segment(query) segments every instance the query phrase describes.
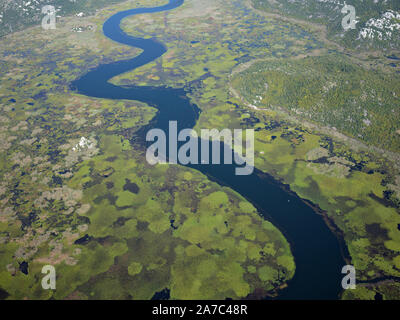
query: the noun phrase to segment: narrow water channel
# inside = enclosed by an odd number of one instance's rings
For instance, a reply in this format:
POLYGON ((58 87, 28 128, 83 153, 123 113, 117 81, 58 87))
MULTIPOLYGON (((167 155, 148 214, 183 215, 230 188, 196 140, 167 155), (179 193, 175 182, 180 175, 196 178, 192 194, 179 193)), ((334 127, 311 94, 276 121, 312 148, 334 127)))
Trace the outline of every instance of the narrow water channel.
MULTIPOLYGON (((246 176, 235 176, 235 165, 191 165, 191 167, 205 174, 212 180, 220 184, 231 188, 246 198, 257 207, 262 216, 269 220, 282 231, 290 243, 296 264, 296 272, 288 287, 281 291, 277 299, 337 299, 341 290, 342 267, 346 264, 342 256, 339 241, 327 226, 321 216, 294 194, 285 190, 279 182, 256 169, 252 175, 246 176)), ((137 68, 151 62, 160 57, 167 51, 166 46, 154 39, 145 39, 133 37, 124 33, 120 27, 121 20, 129 16, 159 12, 175 9, 183 4, 184 0, 170 0, 167 5, 151 8, 139 8, 120 12, 114 15, 105 22, 103 28, 104 35, 116 42, 144 50, 141 54, 135 58, 99 66, 72 83, 72 88, 83 95, 99 98, 132 100, 144 102, 158 109, 158 113, 149 125, 141 129, 138 135, 143 137, 144 133, 153 128, 159 128, 168 133, 169 121, 177 121, 179 130, 194 127, 200 115, 200 109, 191 103, 184 89, 140 86, 121 87, 113 85, 108 82, 112 77, 137 68)))

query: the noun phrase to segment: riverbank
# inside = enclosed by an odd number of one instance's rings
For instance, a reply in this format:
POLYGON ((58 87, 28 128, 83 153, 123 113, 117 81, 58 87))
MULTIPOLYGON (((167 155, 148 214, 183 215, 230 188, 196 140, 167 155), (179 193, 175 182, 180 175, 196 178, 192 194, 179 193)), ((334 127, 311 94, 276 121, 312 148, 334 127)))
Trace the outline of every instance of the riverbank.
MULTIPOLYGON (((328 39, 326 26, 281 15, 277 13, 269 13, 254 8, 251 0, 246 0, 245 3, 247 7, 265 17, 301 26, 317 37, 321 42, 325 44, 324 48, 314 50, 306 54, 298 55, 293 57, 287 58, 294 61, 304 59, 305 57, 322 56, 327 53, 327 49, 334 48, 354 61, 354 63, 363 65, 367 70, 371 68, 371 61, 370 56, 380 56, 386 59, 386 55, 381 52, 358 53, 353 50, 347 49, 335 42, 328 39)), ((300 117, 295 117, 291 115, 282 108, 277 107, 272 110, 265 107, 260 108, 252 104, 247 103, 239 94, 235 88, 230 83, 229 88, 232 95, 243 103, 249 108, 260 111, 271 111, 276 112, 282 117, 290 122, 300 124, 306 128, 326 135, 345 143, 355 152, 364 151, 372 152, 378 155, 382 155, 388 159, 396 170, 400 172, 400 154, 371 145, 368 145, 361 141, 343 134, 336 129, 313 122, 308 121, 300 117)), ((265 61, 274 60, 268 57, 267 59, 256 59, 242 64, 234 68, 231 73, 230 80, 237 74, 245 71, 258 62, 265 61)), ((380 64, 379 67, 384 70, 394 71, 383 64, 380 64)))
MULTIPOLYGON (((279 194, 279 190, 272 181, 265 182, 256 175, 239 177, 234 175, 231 166, 198 166, 192 165, 192 167, 218 182, 231 188, 258 206, 262 212, 268 212, 290 235, 294 240, 294 251, 297 265, 293 285, 288 287, 286 296, 293 298, 323 298, 324 293, 333 299, 339 290, 340 266, 337 262, 341 260, 340 254, 334 251, 338 246, 337 241, 319 218, 298 199, 293 196, 288 202, 282 200, 290 196, 286 193, 279 194), (327 257, 323 258, 319 245, 315 247, 309 239, 309 235, 305 230, 313 228, 315 234, 319 234, 319 242, 332 249, 327 257), (297 214, 302 216, 303 223, 308 226, 303 229, 297 229, 290 216, 282 215, 285 211, 290 215, 292 205, 296 205, 297 214), (318 276, 322 281, 314 281, 312 286, 304 286, 309 280, 311 271, 317 265, 323 265, 318 276), (311 256, 318 256, 320 260, 312 262, 308 261, 311 256), (274 194, 274 198, 270 197, 266 203, 265 193, 274 194)), ((107 78, 111 74, 122 73, 142 65, 142 61, 152 62, 145 57, 150 56, 152 60, 159 56, 158 44, 151 40, 127 38, 122 32, 117 32, 120 19, 133 14, 136 10, 132 10, 125 13, 117 14, 105 23, 104 32, 114 40, 135 46, 139 46, 145 50, 142 55, 127 62, 115 63, 109 66, 101 66, 74 83, 80 93, 102 98, 111 97, 140 100, 157 108, 160 112, 151 123, 151 127, 161 128, 167 132, 169 121, 174 120, 183 128, 194 126, 196 119, 191 119, 191 113, 182 113, 181 110, 190 109, 187 99, 170 89, 131 87, 122 89, 107 83, 107 78), (92 85, 95 78, 97 86, 92 85)))

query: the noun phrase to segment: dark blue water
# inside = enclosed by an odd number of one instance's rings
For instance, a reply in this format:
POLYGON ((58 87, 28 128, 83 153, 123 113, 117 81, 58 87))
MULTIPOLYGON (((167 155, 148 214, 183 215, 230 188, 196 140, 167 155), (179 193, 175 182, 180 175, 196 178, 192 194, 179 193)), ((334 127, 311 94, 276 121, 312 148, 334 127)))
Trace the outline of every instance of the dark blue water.
POLYGON ((400 58, 394 55, 389 56, 386 58, 390 59, 395 60, 400 60, 400 58))
MULTIPOLYGON (((280 292, 278 299, 337 299, 341 289, 341 269, 346 264, 342 256, 339 241, 327 226, 320 215, 316 214, 314 210, 293 193, 285 191, 280 183, 256 169, 252 175, 246 176, 235 176, 235 165, 191 165, 191 167, 204 173, 212 180, 229 187, 241 194, 256 206, 264 217, 271 220, 284 234, 291 244, 292 250, 296 264, 296 273, 288 288, 280 292)), ((137 136, 142 139, 151 128, 159 128, 168 133, 169 121, 178 121, 178 130, 194 127, 200 115, 200 111, 198 107, 190 102, 185 90, 161 87, 146 87, 142 86, 120 87, 107 83, 111 78, 122 73, 133 70, 155 60, 163 55, 167 50, 165 46, 155 39, 143 39, 130 36, 124 33, 120 27, 121 19, 138 14, 159 12, 175 9, 183 4, 184 0, 172 0, 166 5, 154 8, 142 8, 129 10, 117 13, 105 22, 103 28, 104 34, 114 41, 134 47, 140 48, 144 51, 135 58, 99 66, 71 84, 80 94, 100 98, 134 100, 141 101, 157 108, 158 113, 151 124, 141 129, 137 136)))

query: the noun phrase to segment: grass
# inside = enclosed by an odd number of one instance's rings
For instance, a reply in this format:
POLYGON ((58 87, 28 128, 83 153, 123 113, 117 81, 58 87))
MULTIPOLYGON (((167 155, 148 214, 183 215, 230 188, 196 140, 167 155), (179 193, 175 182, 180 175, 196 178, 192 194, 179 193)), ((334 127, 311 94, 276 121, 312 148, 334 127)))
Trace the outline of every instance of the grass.
MULTIPOLYGON (((15 276, 4 267, 0 272, 0 287, 10 293, 11 298, 48 299, 52 293, 40 290, 40 271, 44 261, 54 263, 60 277, 54 297, 90 299, 150 299, 155 293, 169 287, 172 299, 206 299, 243 298, 258 288, 273 290, 294 276, 295 267, 289 245, 279 230, 259 216, 255 208, 238 194, 211 182, 198 172, 175 166, 147 166, 142 148, 128 142, 134 132, 151 120, 156 111, 140 103, 91 99, 73 94, 67 85, 70 81, 96 65, 133 56, 139 52, 110 42, 101 35, 101 23, 114 12, 128 8, 130 4, 122 4, 99 12, 97 16, 86 19, 98 27, 93 33, 71 34, 69 29, 76 22, 68 19, 52 34, 44 34, 34 28, 7 43, 7 52, 2 51, 0 101, 3 113, 0 119, 4 129, 1 133, 1 185, 0 262, 18 268, 18 262, 29 261, 29 276, 17 270, 15 276), (82 192, 82 197, 68 206, 64 200, 37 202, 47 190, 53 192, 61 185, 82 192), (83 135, 97 142, 94 152, 76 155, 70 151, 83 135), (124 190, 127 178, 138 186, 138 194, 124 190), (79 245, 73 243, 87 234, 90 238, 89 243, 79 245), (285 271, 285 277, 277 279, 277 270, 285 271), (34 137, 38 140, 27 144, 18 143, 34 137), (21 248, 28 253, 14 258, 21 248), (7 102, 14 97, 15 103, 7 102)), ((262 18, 235 2, 211 1, 186 1, 184 7, 168 14, 164 25, 164 14, 154 14, 150 25, 145 15, 124 21, 123 26, 129 33, 140 36, 155 33, 169 48, 169 52, 155 63, 113 79, 116 84, 141 84, 180 87, 186 84, 191 90, 190 97, 203 111, 196 128, 256 128, 256 167, 291 185, 291 189, 322 208, 343 233, 352 259, 362 279, 369 280, 382 276, 398 276, 399 216, 393 198, 385 199, 383 195, 396 180, 393 166, 382 158, 362 151, 355 152, 346 145, 284 121, 276 112, 251 110, 229 93, 229 76, 233 67, 241 62, 259 58, 288 57, 307 53, 322 45, 302 29, 262 18), (328 149, 330 158, 338 157, 354 164, 347 176, 312 169, 307 154, 317 148, 328 149), (212 19, 205 19, 211 9, 215 14, 212 19), (248 39, 259 38, 257 47, 248 39), (390 201, 387 207, 378 199, 390 201), (379 198, 370 198, 371 191, 379 198)), ((370 290, 385 290, 386 297, 395 297, 394 291, 379 285, 370 290)))

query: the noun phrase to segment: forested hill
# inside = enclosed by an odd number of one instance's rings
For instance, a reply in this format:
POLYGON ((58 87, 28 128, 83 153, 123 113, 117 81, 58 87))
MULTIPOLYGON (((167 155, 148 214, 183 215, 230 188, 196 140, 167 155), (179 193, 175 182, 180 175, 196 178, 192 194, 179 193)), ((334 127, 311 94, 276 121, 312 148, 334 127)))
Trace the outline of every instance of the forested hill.
POLYGON ((273 109, 279 107, 284 109, 292 115, 317 122, 325 126, 334 127, 346 134, 367 143, 396 152, 400 152, 400 112, 399 108, 400 86, 400 79, 396 74, 379 72, 378 70, 368 70, 353 64, 346 58, 335 55, 311 57, 300 60, 281 60, 260 62, 255 64, 244 72, 237 75, 233 80, 233 85, 245 100, 256 107, 273 109))
POLYGON ((0 0, 0 37, 15 31, 19 31, 27 27, 40 24, 44 16, 42 13, 42 8, 47 5, 51 5, 56 8, 58 16, 65 16, 77 14, 88 14, 92 13, 97 9, 116 3, 125 1, 123 0, 54 0, 50 1, 46 0, 0 0))
POLYGON ((255 7, 269 12, 275 12, 313 22, 324 23, 327 27, 329 37, 347 47, 358 48, 400 49, 400 0, 290 0, 252 0, 255 7), (342 25, 342 21, 348 14, 341 12, 345 4, 354 6, 356 14, 356 29, 344 30, 342 25))

